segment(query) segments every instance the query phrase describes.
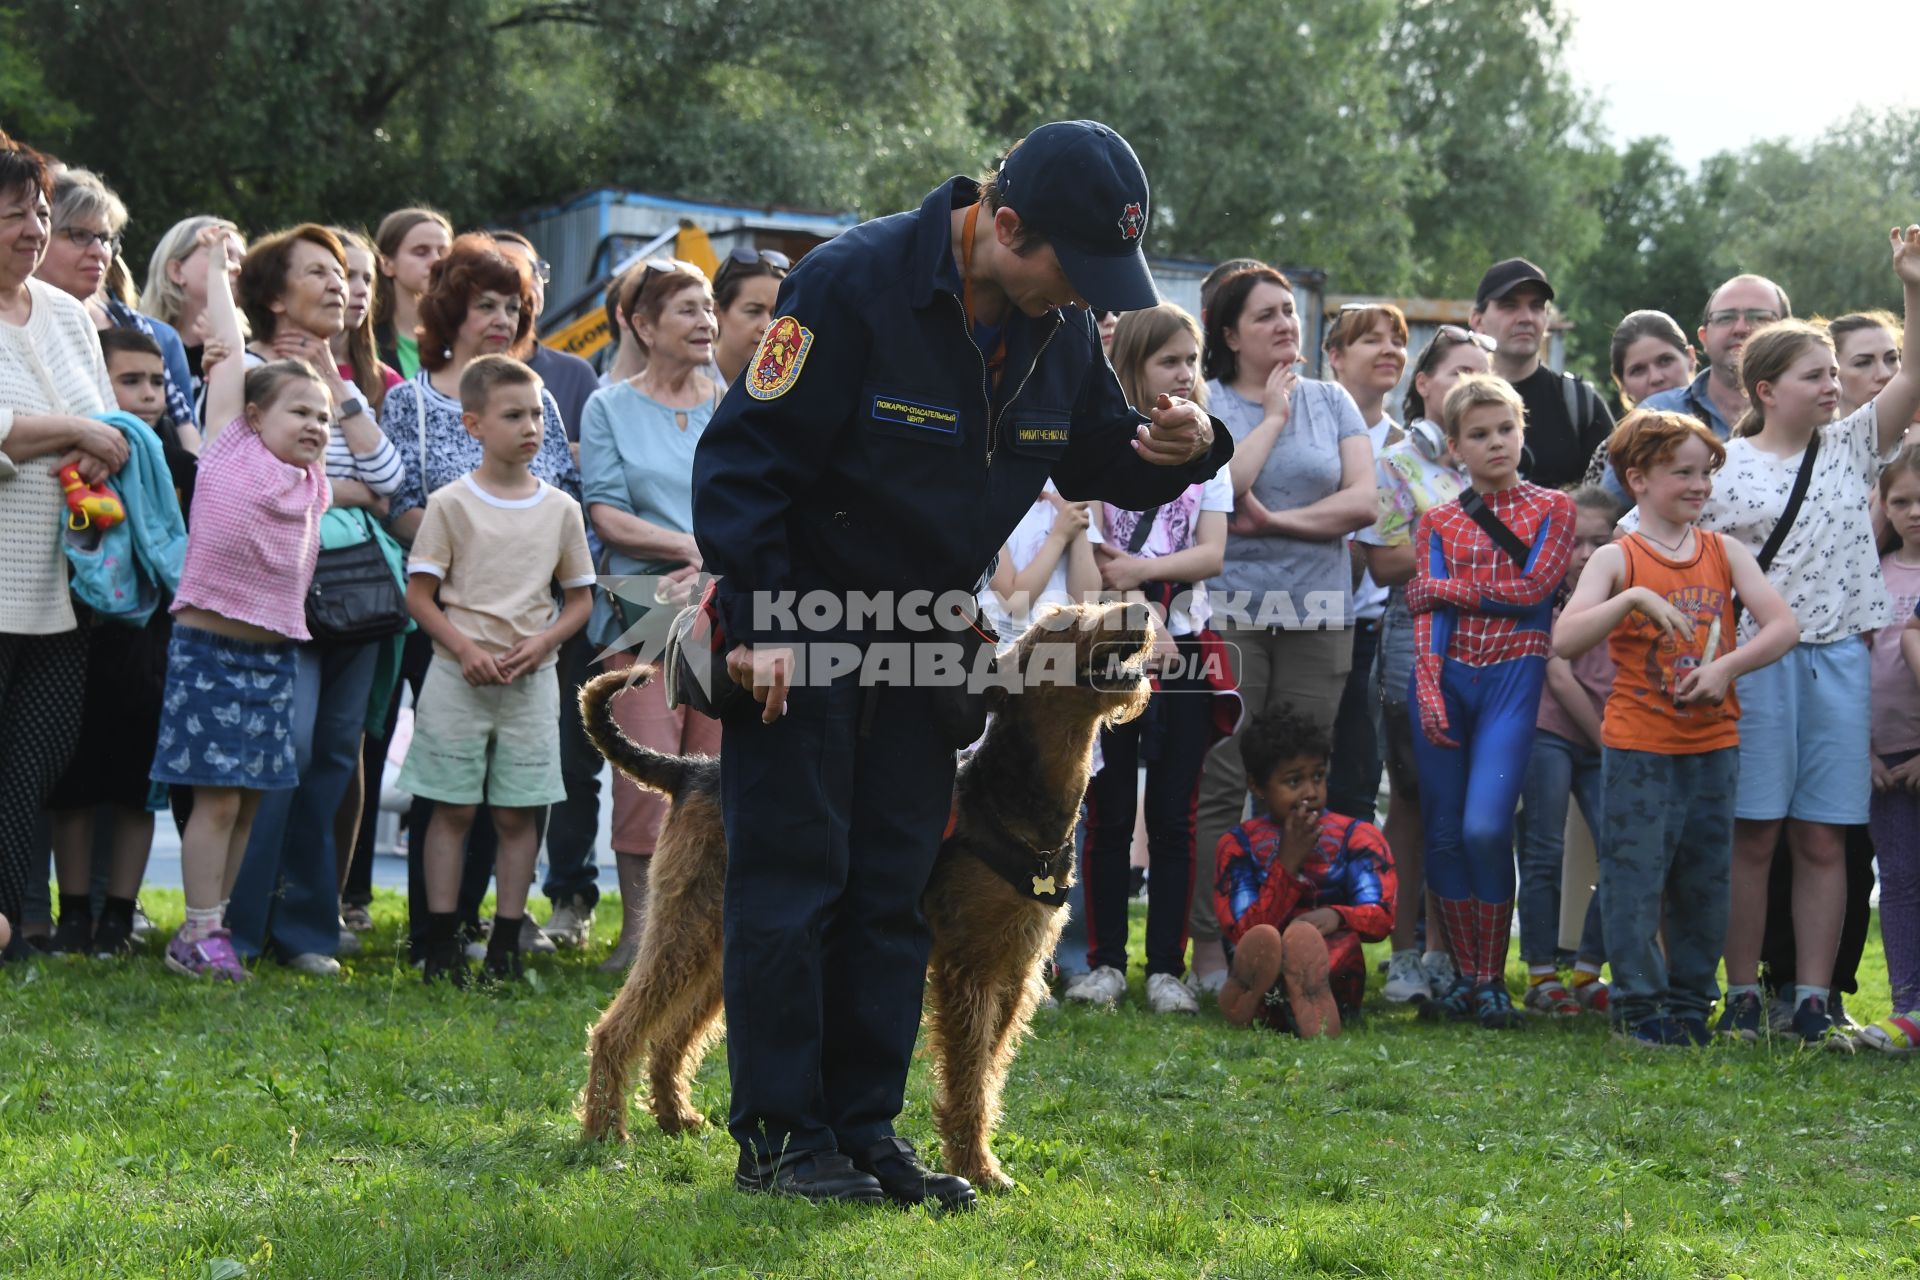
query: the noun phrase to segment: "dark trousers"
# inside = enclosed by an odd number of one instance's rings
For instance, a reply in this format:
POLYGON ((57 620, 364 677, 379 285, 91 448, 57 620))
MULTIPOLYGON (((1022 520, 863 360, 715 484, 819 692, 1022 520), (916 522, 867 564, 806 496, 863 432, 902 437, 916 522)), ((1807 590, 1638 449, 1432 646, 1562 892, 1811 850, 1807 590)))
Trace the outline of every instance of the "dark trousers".
POLYGON ((79 629, 48 635, 0 635, 0 911, 15 927, 10 955, 25 951, 20 929, 29 877, 39 875, 44 893, 46 848, 41 821, 41 809, 79 744, 87 662, 86 632, 79 629))
MULTIPOLYGON (((1146 945, 1147 973, 1183 974, 1188 918, 1197 880, 1210 889, 1213 879, 1212 850, 1195 851, 1195 812, 1200 775, 1213 733, 1213 696, 1203 677, 1165 680, 1141 718, 1101 731, 1102 769, 1089 783, 1082 869, 1087 906, 1089 967, 1127 968, 1129 857, 1135 824, 1139 762, 1148 764, 1144 802, 1150 861, 1146 945)), ((1196 672, 1200 654, 1199 643, 1183 637, 1178 641, 1181 658, 1196 672)))
POLYGON ((785 716, 768 726, 753 713, 728 719, 720 770, 728 855, 724 911, 724 986, 733 1137, 756 1155, 861 1148, 889 1135, 900 1108, 920 1015, 930 937, 921 904, 950 808, 955 752, 932 732, 929 690, 904 687, 860 688, 852 675, 830 686, 791 689, 785 716))
MULTIPOLYGON (((1845 859, 1847 902, 1830 988, 1836 994, 1856 995, 1858 970, 1871 926, 1871 895, 1875 884, 1873 843, 1867 825, 1845 828, 1845 859)), ((1797 970, 1796 944, 1792 913, 1792 859, 1783 830, 1770 870, 1768 912, 1761 955, 1765 986, 1791 998, 1797 970)))
POLYGON ((1380 632, 1379 620, 1359 620, 1353 628, 1353 663, 1345 682, 1334 725, 1334 746, 1328 776, 1328 807, 1334 812, 1371 823, 1378 823, 1377 805, 1383 764, 1374 710, 1377 700, 1373 692, 1374 667, 1380 632))
POLYGON ((544 836, 548 873, 541 892, 555 905, 573 897, 583 898, 590 910, 599 900, 595 846, 598 835, 600 775, 604 760, 586 737, 582 724, 577 696, 579 688, 589 679, 596 648, 582 631, 563 644, 558 651, 558 674, 561 692, 560 759, 567 799, 550 807, 544 836))
POLYGON ((364 788, 361 815, 354 846, 345 854, 352 859, 340 894, 343 905, 368 906, 372 900, 373 863, 377 826, 380 815, 380 795, 386 758, 395 727, 400 701, 397 692, 391 700, 384 727, 378 735, 369 734, 362 744, 362 765, 364 788))

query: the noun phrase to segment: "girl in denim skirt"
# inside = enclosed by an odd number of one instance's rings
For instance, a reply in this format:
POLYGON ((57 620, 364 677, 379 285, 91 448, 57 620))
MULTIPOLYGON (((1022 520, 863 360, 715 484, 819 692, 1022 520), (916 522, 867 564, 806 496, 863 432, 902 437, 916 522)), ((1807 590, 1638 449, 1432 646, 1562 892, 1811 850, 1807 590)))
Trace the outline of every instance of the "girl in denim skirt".
MULTIPOLYGON (((223 905, 239 870, 261 792, 297 786, 292 719, 297 644, 310 638, 303 609, 319 551, 319 521, 329 502, 323 462, 334 410, 326 386, 312 368, 301 361, 281 360, 247 371, 232 357, 208 369, 207 430, 191 512, 191 530, 180 587, 171 610, 175 616, 153 780, 193 787, 194 805, 181 842, 187 920, 166 949, 166 966, 178 973, 239 981, 248 978, 222 925, 223 905)), ((227 277, 227 240, 223 233, 208 240, 208 323, 230 351, 243 347, 227 277)))

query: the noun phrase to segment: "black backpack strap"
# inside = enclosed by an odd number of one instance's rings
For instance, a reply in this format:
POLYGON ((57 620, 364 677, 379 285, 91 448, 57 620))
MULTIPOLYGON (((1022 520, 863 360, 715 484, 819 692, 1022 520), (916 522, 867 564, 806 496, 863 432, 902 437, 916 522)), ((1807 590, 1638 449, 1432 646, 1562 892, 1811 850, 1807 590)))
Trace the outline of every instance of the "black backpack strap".
POLYGON ((1488 507, 1479 493, 1470 488, 1462 493, 1458 501, 1463 510, 1521 570, 1525 570, 1530 552, 1528 545, 1488 507))

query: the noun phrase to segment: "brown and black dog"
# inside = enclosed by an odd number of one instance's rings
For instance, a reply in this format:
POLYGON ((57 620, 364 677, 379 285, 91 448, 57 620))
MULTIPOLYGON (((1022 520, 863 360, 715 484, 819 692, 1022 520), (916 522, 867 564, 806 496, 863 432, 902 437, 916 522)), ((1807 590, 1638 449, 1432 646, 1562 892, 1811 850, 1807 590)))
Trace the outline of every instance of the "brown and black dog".
MULTIPOLYGON (((946 1168, 985 1189, 1011 1186, 989 1146, 1007 1073, 1033 1010, 1045 993, 1041 972, 1064 923, 1061 904, 1074 875, 1074 834, 1099 728, 1135 719, 1146 707, 1151 689, 1144 672, 1155 624, 1137 604, 1064 607, 1041 618, 997 664, 1004 680, 1018 673, 1017 690, 988 689, 994 716, 982 744, 958 770, 953 817, 922 902, 931 931, 926 1027, 936 1077, 934 1115, 946 1168)), ((689 1101, 689 1082, 717 1031, 722 1007, 721 922, 726 855, 716 759, 665 755, 631 742, 611 719, 610 700, 634 678, 615 670, 584 685, 579 697, 588 736, 622 774, 672 800, 651 863, 648 913, 637 956, 623 987, 589 1034, 590 1069, 580 1111, 587 1137, 625 1140, 630 1066, 647 1056, 652 1112, 661 1129, 673 1134, 705 1123, 689 1101)))

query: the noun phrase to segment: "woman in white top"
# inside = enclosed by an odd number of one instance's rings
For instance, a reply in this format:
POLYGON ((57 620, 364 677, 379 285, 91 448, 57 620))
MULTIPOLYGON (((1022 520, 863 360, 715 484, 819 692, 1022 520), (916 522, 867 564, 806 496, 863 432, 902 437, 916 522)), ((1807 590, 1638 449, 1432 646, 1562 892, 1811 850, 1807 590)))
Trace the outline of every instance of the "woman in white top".
MULTIPOLYGON (((7 726, 7 749, 0 753, 0 918, 19 920, 41 804, 76 748, 83 700, 87 648, 71 607, 61 535, 66 509, 57 470, 74 462, 89 482, 103 481, 124 465, 129 451, 122 433, 92 417, 116 406, 94 324, 82 302, 33 278, 51 236, 50 175, 46 158, 0 133, 0 724, 7 726)), ((24 942, 16 936, 7 954, 16 954, 24 942)))
POLYGON ((1743 348, 1741 379, 1749 401, 1699 524, 1759 550, 1778 524, 1809 449, 1818 445, 1804 502, 1766 573, 1798 618, 1802 642, 1779 663, 1739 680, 1742 726, 1726 967, 1729 993, 1719 1030, 1751 1040, 1763 1030, 1757 970, 1767 906, 1769 869, 1783 820, 1794 865, 1796 956, 1793 1031, 1807 1041, 1823 1040, 1830 1029, 1829 988, 1846 900, 1843 827, 1866 821, 1869 805, 1869 650, 1861 638, 1893 620, 1867 508, 1878 475, 1897 450, 1920 400, 1920 225, 1892 233, 1894 268, 1904 287, 1907 314, 1905 364, 1865 406, 1835 421, 1841 385, 1835 351, 1824 329, 1787 320, 1757 331, 1743 348))
MULTIPOLYGON (((1206 658, 1223 665, 1216 636, 1206 629, 1211 617, 1206 582, 1222 565, 1233 492, 1223 473, 1149 512, 1096 509, 1104 537, 1094 552, 1105 588, 1148 601, 1172 638, 1158 674, 1158 693, 1141 719, 1101 731, 1101 769, 1089 782, 1082 877, 1086 903, 1089 972, 1067 984, 1066 999, 1111 1006, 1126 990, 1130 845, 1134 835, 1140 763, 1146 764, 1144 804, 1150 863, 1145 939, 1147 1006, 1155 1013, 1196 1013, 1198 1004, 1182 980, 1188 936, 1187 923, 1197 883, 1211 899, 1212 849, 1195 849, 1194 806, 1204 758, 1217 736, 1206 658)), ((1115 374, 1133 406, 1150 406, 1163 394, 1205 400, 1199 384, 1200 329, 1179 306, 1164 304, 1121 317, 1111 345, 1115 374)))

